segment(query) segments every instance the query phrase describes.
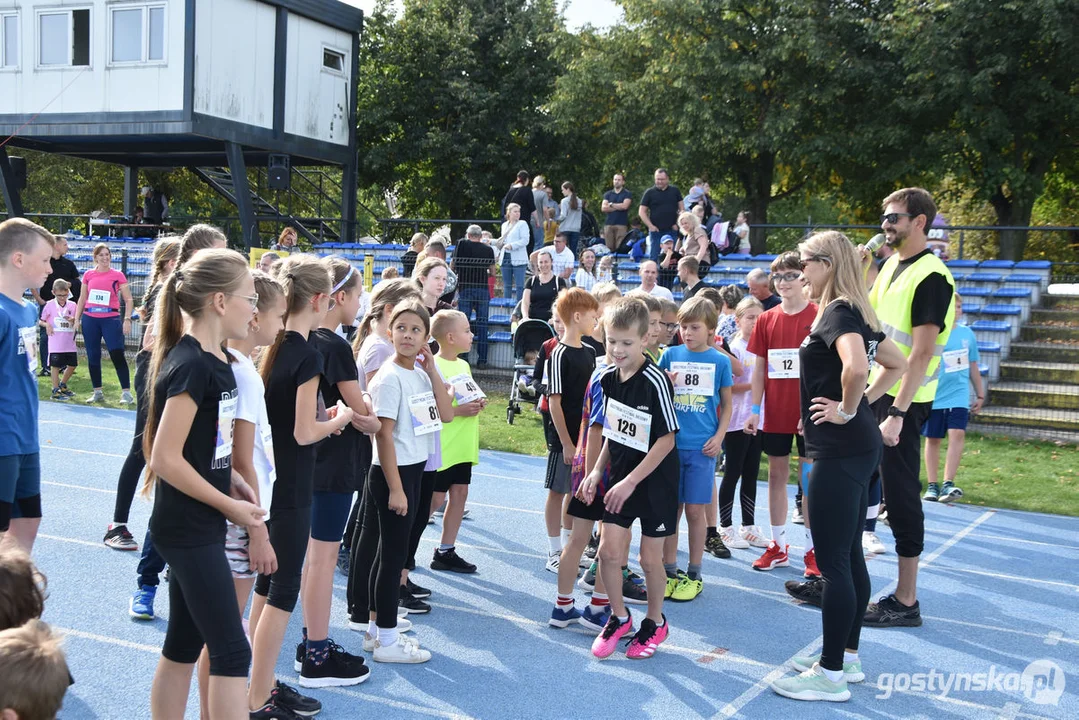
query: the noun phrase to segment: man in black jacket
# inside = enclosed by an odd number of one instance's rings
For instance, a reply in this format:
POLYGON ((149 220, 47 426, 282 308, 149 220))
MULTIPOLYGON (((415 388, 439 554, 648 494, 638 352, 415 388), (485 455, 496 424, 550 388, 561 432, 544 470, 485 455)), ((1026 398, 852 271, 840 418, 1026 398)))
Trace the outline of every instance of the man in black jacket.
MULTIPOLYGON (((516 182, 510 187, 501 204, 502 217, 505 218, 505 208, 510 203, 517 203, 520 208, 520 218, 529 223, 536 210, 535 201, 530 183, 529 173, 525 170, 520 170, 517 174, 516 182)), ((534 239, 531 232, 527 250, 530 256, 534 245, 534 239)))
MULTIPOLYGON (((39 314, 43 306, 54 297, 52 289, 55 280, 60 279, 68 281, 71 285, 71 293, 70 300, 77 303, 81 289, 81 279, 80 274, 74 263, 64 256, 68 250, 68 243, 65 236, 56 236, 51 262, 52 271, 46 279, 44 284, 40 290, 32 290, 32 294, 38 305, 39 314)), ((44 327, 39 326, 39 344, 42 376, 49 376, 47 334, 44 327)))

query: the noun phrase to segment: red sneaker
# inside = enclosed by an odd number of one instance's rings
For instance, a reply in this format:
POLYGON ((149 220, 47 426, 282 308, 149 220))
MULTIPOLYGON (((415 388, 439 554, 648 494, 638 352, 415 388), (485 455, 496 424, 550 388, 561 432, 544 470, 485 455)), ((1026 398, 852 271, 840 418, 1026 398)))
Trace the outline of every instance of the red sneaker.
POLYGON ((805 566, 804 577, 808 579, 815 578, 820 578, 821 574, 817 566, 814 549, 810 549, 804 556, 804 562, 805 566))
POLYGON ((768 571, 778 567, 785 567, 789 565, 788 552, 789 545, 781 548, 772 540, 762 556, 753 562, 752 566, 755 570, 768 571))

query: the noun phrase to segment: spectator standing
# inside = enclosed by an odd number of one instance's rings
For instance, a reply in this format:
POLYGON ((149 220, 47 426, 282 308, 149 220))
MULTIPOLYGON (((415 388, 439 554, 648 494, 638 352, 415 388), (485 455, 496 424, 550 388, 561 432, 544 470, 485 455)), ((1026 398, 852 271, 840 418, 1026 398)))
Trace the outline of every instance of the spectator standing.
POLYGON ((533 178, 532 185, 532 192, 535 209, 529 219, 531 227, 532 239, 531 248, 542 246, 544 242, 545 207, 547 198, 547 186, 545 176, 538 175, 533 178))
MULTIPOLYGON (((536 211, 535 201, 531 186, 529 173, 521 169, 517 174, 515 182, 511 185, 502 202, 503 214, 508 210, 509 204, 516 203, 519 207, 519 217, 525 221, 527 228, 536 211)), ((534 244, 530 232, 527 247, 527 255, 532 252, 534 244)))
POLYGON ((504 298, 516 297, 518 302, 523 298, 525 275, 528 263, 530 236, 528 224, 521 219, 521 207, 516 203, 510 203, 506 206, 505 221, 501 227, 501 235, 495 242, 495 246, 500 252, 498 264, 502 267, 504 298), (516 285, 516 296, 513 290, 516 285))
POLYGON ((271 245, 270 250, 274 251, 291 253, 297 251, 297 233, 295 229, 291 227, 286 227, 281 232, 277 241, 271 245))
POLYGON ((488 346, 489 294, 488 278, 493 278, 496 272, 495 267, 494 252, 490 246, 482 241, 482 229, 477 225, 469 225, 465 237, 458 242, 453 255, 451 267, 458 277, 459 302, 458 308, 468 319, 473 333, 477 339, 478 367, 486 366, 488 358, 488 346), (474 311, 476 320, 471 319, 474 311))
POLYGON ((411 277, 413 271, 415 267, 420 252, 424 251, 429 237, 423 233, 417 232, 411 237, 409 247, 400 259, 403 271, 402 277, 411 277))
POLYGON ((740 211, 736 218, 736 223, 733 231, 739 240, 739 245, 738 252, 745 254, 750 254, 751 248, 749 233, 749 223, 751 215, 749 211, 740 211))
MULTIPOLYGON (((57 279, 62 279, 70 284, 70 299, 77 303, 80 295, 82 284, 78 269, 72 261, 65 257, 68 247, 68 242, 65 236, 57 235, 50 261, 52 270, 40 289, 32 289, 32 294, 39 307, 39 312, 54 296, 52 288, 57 279)), ((48 362, 47 339, 45 328, 39 327, 39 343, 41 367, 40 372, 41 376, 49 376, 50 370, 48 362)))
POLYGON ((650 242, 649 259, 658 260, 660 237, 664 234, 677 232, 677 218, 685 210, 680 191, 677 187, 671 184, 667 170, 659 167, 654 174, 654 186, 645 191, 642 197, 638 213, 642 221, 648 229, 650 242))
POLYGON ((580 233, 583 207, 571 182, 567 181, 561 185, 563 196, 556 219, 559 223, 559 232, 565 235, 567 245, 572 254, 576 255, 580 233))
POLYGON ((710 240, 697 215, 693 212, 683 212, 678 219, 679 228, 682 234, 680 253, 684 256, 697 258, 699 265, 698 276, 706 277, 710 268, 709 261, 709 252, 710 240))
POLYGON ((612 253, 616 253, 629 232, 629 209, 633 202, 633 193, 626 189, 626 177, 621 173, 615 173, 612 182, 612 189, 603 193, 603 204, 600 208, 606 215, 606 221, 603 226, 603 241, 612 253))
POLYGON ((773 293, 768 274, 760 268, 755 268, 747 274, 746 281, 749 288, 749 293, 760 301, 766 311, 780 304, 781 300, 778 296, 773 293))
POLYGON ((142 194, 144 199, 143 206, 143 222, 148 224, 161 225, 165 219, 169 217, 169 206, 167 197, 165 195, 154 188, 148 186, 142 188, 142 194))
POLYGON ((661 298, 673 301, 673 295, 670 290, 657 284, 658 276, 658 264, 654 261, 649 260, 641 263, 639 271, 641 279, 641 284, 638 289, 642 292, 657 298, 661 298))

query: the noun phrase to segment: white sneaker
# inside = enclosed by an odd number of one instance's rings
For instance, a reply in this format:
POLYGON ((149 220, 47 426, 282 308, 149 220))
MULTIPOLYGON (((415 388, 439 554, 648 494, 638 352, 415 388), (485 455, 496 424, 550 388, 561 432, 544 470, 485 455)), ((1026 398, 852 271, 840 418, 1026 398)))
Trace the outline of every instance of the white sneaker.
MULTIPOLYGON (((369 634, 365 626, 359 626, 350 622, 349 628, 363 633, 363 651, 368 652, 373 652, 376 646, 376 637, 369 634)), ((397 626, 398 633, 402 633, 412 629, 413 625, 410 621, 403 619, 399 619, 397 626)), ((410 639, 418 646, 420 642, 413 638, 410 639)))
POLYGON ((799 507, 795 506, 792 513, 791 522, 794 524, 804 524, 804 518, 802 513, 799 507))
POLYGON ((121 396, 121 404, 132 404, 136 401, 129 390, 123 390, 121 396))
POLYGON ((867 554, 881 554, 886 552, 885 546, 875 533, 864 531, 862 539, 863 551, 867 554))
POLYGON ((722 527, 720 530, 720 535, 723 542, 729 549, 749 549, 750 543, 742 537, 732 527, 722 527))
POLYGON ((376 640, 373 650, 373 660, 377 662, 408 664, 415 664, 427 662, 432 657, 430 652, 420 648, 416 641, 403 635, 399 635, 396 643, 387 647, 383 646, 376 640))
POLYGON ((93 393, 86 401, 87 404, 93 404, 103 402, 104 398, 103 391, 99 390, 94 390, 93 393))
POLYGON ((769 539, 765 538, 760 527, 755 525, 750 526, 740 526, 738 532, 741 538, 748 542, 750 546, 758 548, 767 548, 769 544, 769 539))
POLYGON ((398 618, 406 618, 409 613, 407 608, 399 607, 397 613, 398 618))
POLYGON ((556 553, 551 553, 545 566, 546 571, 558 574, 561 555, 561 550, 556 553))

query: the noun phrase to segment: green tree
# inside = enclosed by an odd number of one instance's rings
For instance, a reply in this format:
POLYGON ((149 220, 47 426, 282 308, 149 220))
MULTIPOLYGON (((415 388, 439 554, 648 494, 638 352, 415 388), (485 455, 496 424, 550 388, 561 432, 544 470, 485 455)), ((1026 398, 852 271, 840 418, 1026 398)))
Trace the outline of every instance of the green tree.
MULTIPOLYGON (((974 190, 977 198, 992 205, 998 226, 1029 226, 1037 199, 1045 188, 1046 176, 1062 153, 1076 148, 1079 129, 1079 64, 1074 51, 1079 42, 1079 2, 1066 0, 897 0, 895 16, 890 19, 891 32, 884 41, 902 58, 905 87, 911 103, 926 112, 941 114, 945 121, 927 144, 938 148, 957 177, 974 190)), ((1023 258, 1028 232, 1001 229, 998 236, 1001 257, 1018 260, 1023 258)))
POLYGON ((384 1, 368 19, 362 43, 359 84, 358 127, 361 184, 390 190, 397 198, 398 213, 435 217, 447 215, 452 218, 493 217, 517 170, 547 166, 556 153, 550 130, 550 119, 541 109, 551 93, 559 70, 554 59, 555 46, 565 34, 553 0, 405 0, 400 16, 395 18, 384 1))

